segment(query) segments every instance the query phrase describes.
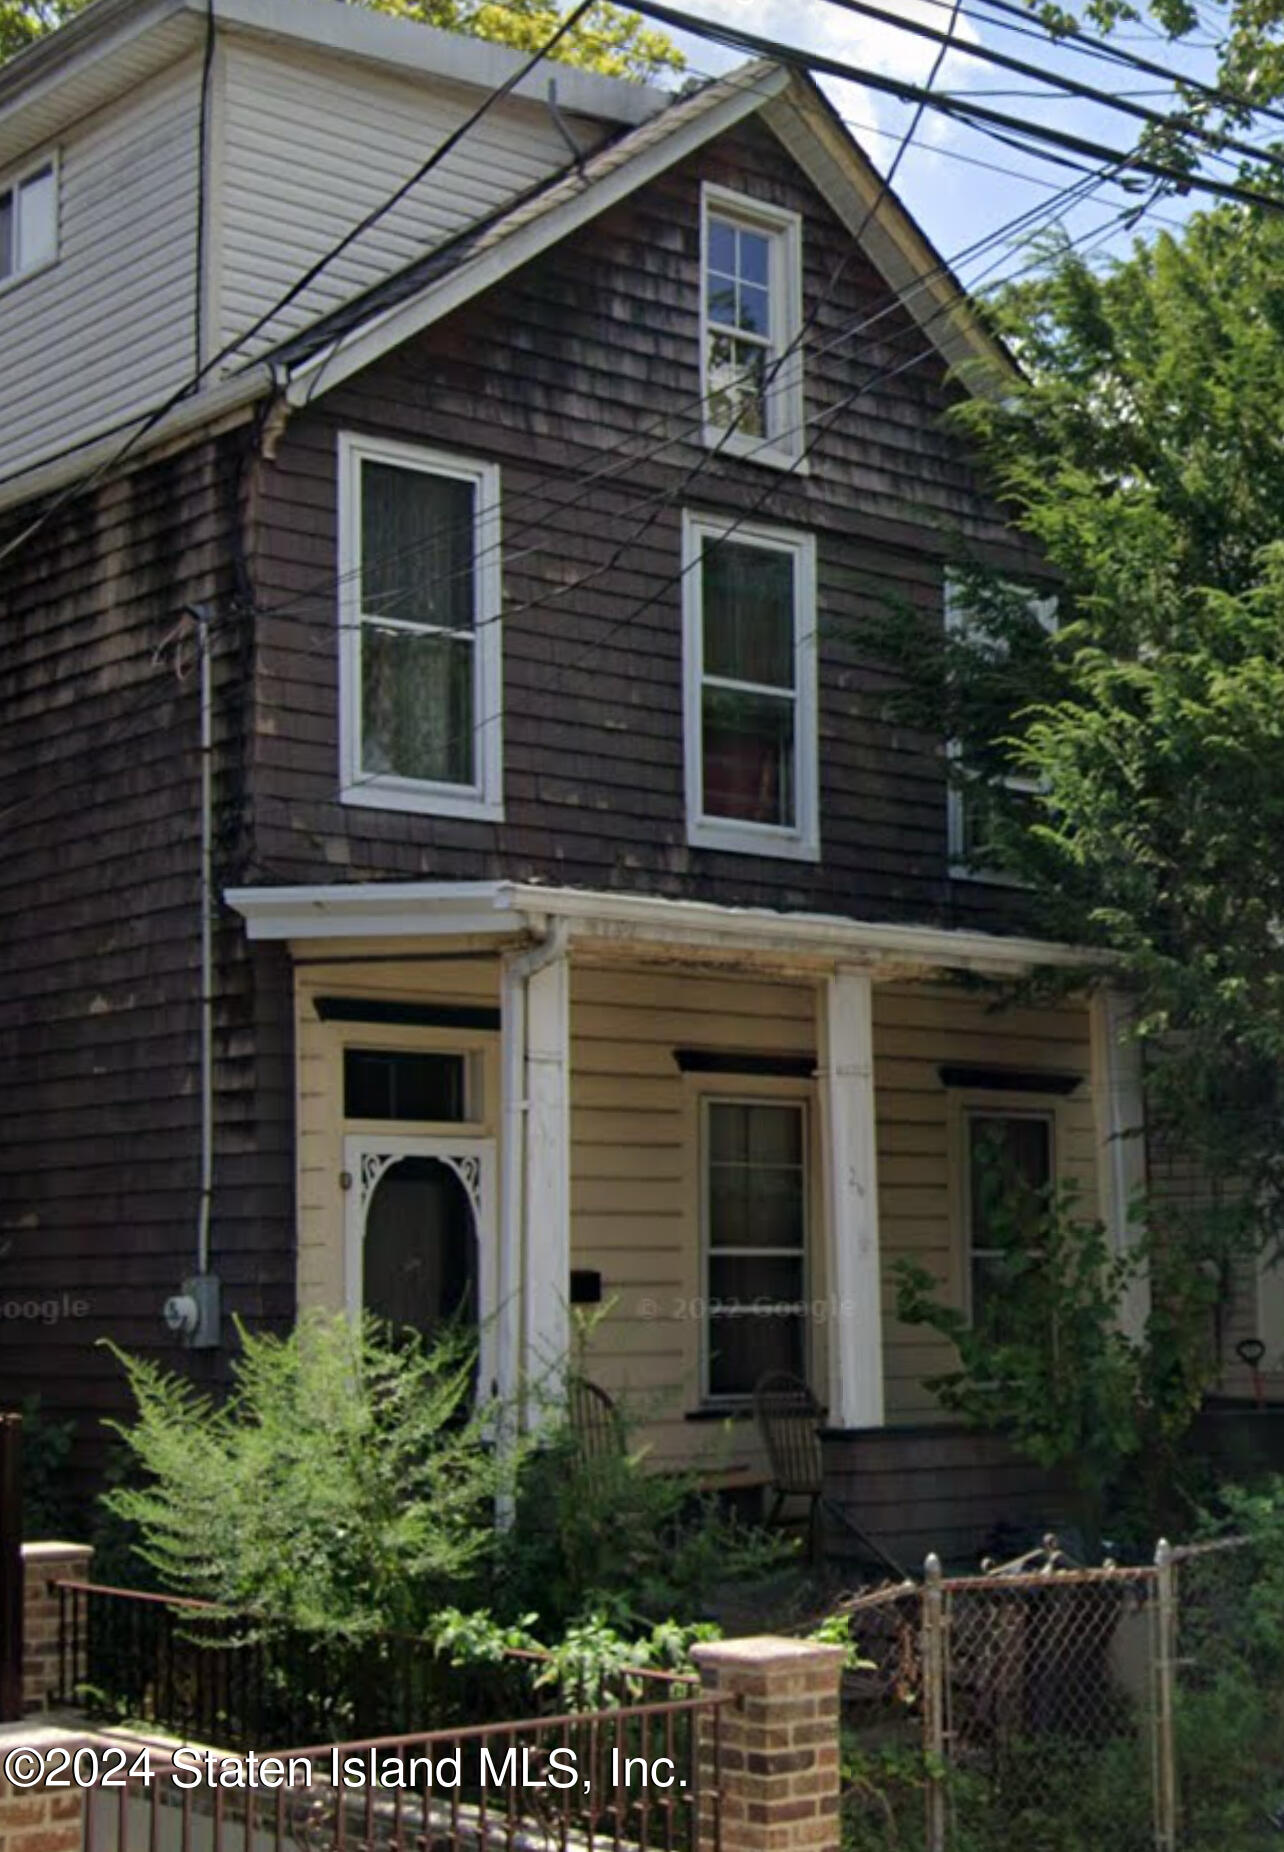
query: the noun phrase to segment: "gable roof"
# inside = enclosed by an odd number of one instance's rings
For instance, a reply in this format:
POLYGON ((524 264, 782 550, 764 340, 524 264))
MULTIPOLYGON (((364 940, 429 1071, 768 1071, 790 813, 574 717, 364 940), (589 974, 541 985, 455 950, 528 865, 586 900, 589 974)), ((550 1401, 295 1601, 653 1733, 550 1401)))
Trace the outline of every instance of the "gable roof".
POLYGON ((959 281, 882 179, 812 80, 769 61, 753 61, 671 103, 663 113, 623 134, 568 172, 541 184, 521 200, 404 269, 284 343, 275 356, 288 372, 287 398, 295 407, 310 403, 475 297, 720 135, 756 114, 769 127, 854 237, 948 364, 985 362, 982 378, 1014 375, 1014 361, 984 323, 959 281))

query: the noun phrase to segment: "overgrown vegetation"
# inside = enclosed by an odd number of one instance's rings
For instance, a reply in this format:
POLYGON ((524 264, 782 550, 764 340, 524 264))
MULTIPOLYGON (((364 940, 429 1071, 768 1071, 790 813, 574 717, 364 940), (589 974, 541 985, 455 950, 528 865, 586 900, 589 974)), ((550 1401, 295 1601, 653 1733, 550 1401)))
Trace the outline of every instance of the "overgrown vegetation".
POLYGON ((134 1472, 103 1495, 107 1512, 132 1529, 136 1555, 162 1587, 297 1626, 356 1635, 392 1630, 432 1635, 444 1614, 477 1611, 478 1638, 516 1626, 523 1643, 556 1643, 576 1626, 613 1627, 624 1638, 651 1642, 708 1618, 721 1591, 779 1570, 793 1554, 778 1538, 725 1517, 689 1474, 656 1471, 622 1419, 619 1451, 590 1457, 555 1406, 528 1432, 495 1404, 473 1409, 473 1345, 449 1333, 430 1344, 366 1321, 313 1314, 283 1338, 242 1332, 231 1395, 220 1404, 196 1392, 186 1379, 119 1352, 138 1411, 133 1423, 116 1425, 134 1472))
POLYGON ((1083 1211, 1079 1190, 1065 1181, 1036 1191, 1002 1164, 1001 1154, 981 1152, 981 1180, 987 1246, 992 1249, 986 1296, 970 1313, 942 1299, 936 1276, 908 1258, 895 1265, 899 1319, 935 1330, 953 1346, 958 1366, 928 1380, 943 1406, 976 1427, 1004 1432, 1020 1453, 1062 1477, 1072 1502, 1082 1550, 1095 1561, 1109 1512, 1112 1535, 1127 1517, 1146 1540, 1173 1514, 1181 1442, 1200 1404, 1210 1366, 1208 1315, 1215 1287, 1205 1274, 1175 1263, 1169 1241, 1153 1239, 1136 1204, 1136 1241, 1123 1253, 1113 1252, 1100 1219, 1083 1211), (1120 1311, 1143 1284, 1149 1306, 1143 1331, 1129 1332, 1120 1311))

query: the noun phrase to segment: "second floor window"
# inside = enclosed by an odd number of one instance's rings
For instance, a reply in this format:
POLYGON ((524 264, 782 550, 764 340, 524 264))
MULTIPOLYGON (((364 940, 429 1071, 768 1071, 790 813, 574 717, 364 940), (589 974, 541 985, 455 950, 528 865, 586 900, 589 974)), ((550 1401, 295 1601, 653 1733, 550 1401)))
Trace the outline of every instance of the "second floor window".
POLYGON ((342 796, 345 802, 455 816, 501 816, 501 708, 499 510, 498 472, 494 467, 415 447, 346 435, 341 441, 340 554, 342 796))
POLYGON ((57 168, 50 158, 0 189, 0 285, 53 262, 57 255, 57 168))
POLYGON ((702 391, 706 442, 727 451, 768 463, 793 465, 803 449, 802 370, 799 342, 801 327, 801 233, 797 216, 713 186, 703 188, 702 269, 702 391))
POLYGON ((815 569, 812 536, 688 516, 684 528, 684 626, 688 839, 693 845, 812 860, 818 856, 815 569))

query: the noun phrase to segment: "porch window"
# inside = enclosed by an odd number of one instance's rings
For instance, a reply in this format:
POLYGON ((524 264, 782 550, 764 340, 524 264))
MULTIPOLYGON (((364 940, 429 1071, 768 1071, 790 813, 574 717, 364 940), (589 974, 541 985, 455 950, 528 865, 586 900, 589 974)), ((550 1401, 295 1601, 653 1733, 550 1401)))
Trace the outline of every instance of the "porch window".
POLYGON ((706 1100, 703 1131, 704 1213, 707 1277, 705 1393, 712 1399, 748 1397, 762 1374, 776 1369, 806 1375, 805 1310, 805 1266, 807 1227, 806 1107, 800 1102, 778 1103, 758 1100, 706 1100))
POLYGON ((453 816, 498 818, 502 815, 500 719, 501 698, 498 473, 496 468, 401 444, 344 436, 341 440, 340 551, 342 797, 348 803, 453 816))
POLYGON ((1018 1288, 1012 1274, 1013 1242, 1000 1238, 1016 1227, 1018 1253, 1022 1229, 1028 1229, 1027 1249, 1036 1252, 1038 1222, 1044 1210, 1053 1173, 1053 1123, 1050 1113, 1002 1113, 983 1109, 966 1115, 970 1315, 974 1325, 985 1325, 997 1335, 1002 1335, 1004 1301, 1018 1288))
POLYGON ((715 186, 704 186, 702 197, 702 390, 706 442, 728 452, 772 464, 796 467, 803 448, 802 371, 798 341, 801 328, 801 229, 797 215, 715 186))
MULTIPOLYGON (((996 743, 990 765, 968 766, 969 782, 961 782, 958 775, 962 757, 961 743, 951 739, 946 747, 953 774, 948 795, 948 846, 951 874, 956 878, 1009 884, 1015 879, 998 866, 991 847, 996 787, 1007 794, 1006 808, 1016 807, 1021 816, 1036 820, 1038 781, 1023 773, 1002 769, 1006 747, 996 743)), ((994 728, 998 738, 1011 727, 1010 700, 1004 705, 1004 668, 1011 652, 1007 634, 995 634, 985 616, 957 579, 947 577, 945 588, 945 622, 947 631, 980 638, 996 670, 994 728)), ((1055 597, 1039 597, 1031 588, 1006 585, 995 588, 998 601, 1018 600, 1029 613, 1033 641, 1039 640, 1035 625, 1047 636, 1056 633, 1059 608, 1055 597)))
POLYGON ((729 532, 722 523, 688 515, 684 528, 684 667, 685 671, 688 839, 692 844, 741 852, 814 859, 818 856, 815 567, 812 536, 742 525, 729 532))

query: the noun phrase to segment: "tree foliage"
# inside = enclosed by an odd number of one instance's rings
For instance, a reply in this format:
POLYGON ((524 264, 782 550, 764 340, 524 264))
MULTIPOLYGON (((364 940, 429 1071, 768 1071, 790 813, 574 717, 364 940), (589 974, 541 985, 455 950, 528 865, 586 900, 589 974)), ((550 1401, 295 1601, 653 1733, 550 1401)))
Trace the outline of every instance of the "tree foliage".
POLYGON ((1284 1221, 1284 402, 1284 224, 1276 217, 1226 207, 1194 218, 1181 239, 1163 234, 1102 274, 1066 251, 1044 276, 1010 291, 1000 317, 1027 373, 1023 389, 972 401, 958 413, 1006 499, 1062 578, 1062 629, 1054 642, 1026 631, 1025 649, 991 647, 984 633, 1019 624, 996 587, 979 638, 955 638, 931 668, 911 661, 911 682, 962 745, 961 771, 986 783, 1004 853, 1024 881, 1040 928, 1054 936, 1111 948, 1137 992, 1158 1120, 1221 1196, 1216 1247, 1274 1242, 1284 1221), (1016 769, 1039 785, 1017 810, 995 773, 1016 769))
MULTIPOLYGON (((646 26, 640 16, 605 0, 601 0, 561 41, 554 55, 562 62, 606 75, 643 80, 682 70, 685 59, 664 33, 646 26)), ((526 52, 534 51, 554 33, 562 11, 548 0, 348 0, 371 10, 455 32, 475 35, 526 52)), ((0 0, 0 61, 10 57, 82 11, 88 0, 0 0)))

